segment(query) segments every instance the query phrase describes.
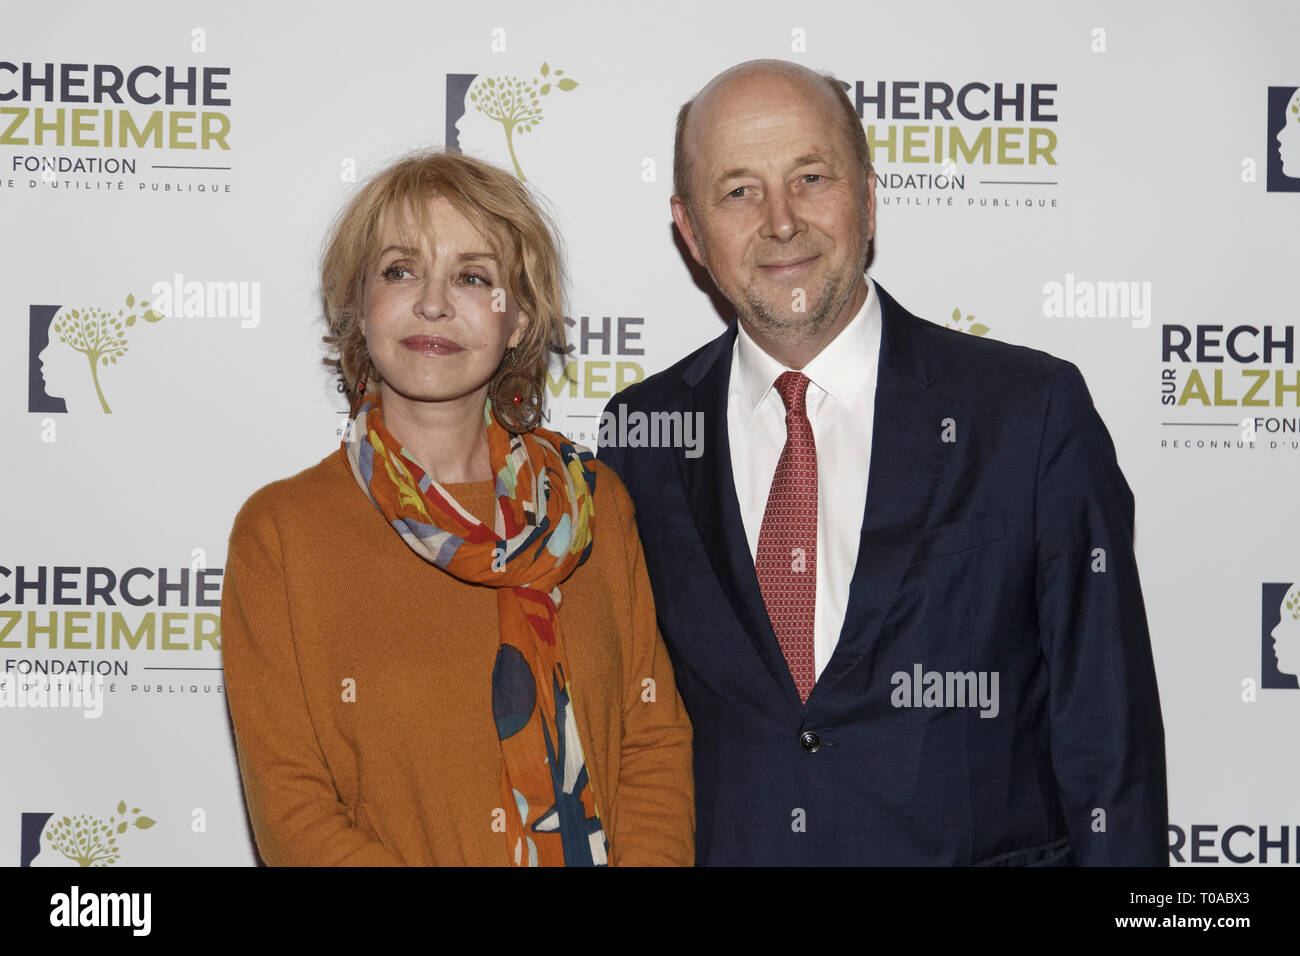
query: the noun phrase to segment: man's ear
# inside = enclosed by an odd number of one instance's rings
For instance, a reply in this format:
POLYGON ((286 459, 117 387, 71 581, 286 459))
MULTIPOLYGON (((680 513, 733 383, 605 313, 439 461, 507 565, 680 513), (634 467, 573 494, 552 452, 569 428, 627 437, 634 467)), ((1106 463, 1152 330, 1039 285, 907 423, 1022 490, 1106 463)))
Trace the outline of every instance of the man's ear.
POLYGON ((701 252, 700 245, 693 228, 690 214, 682 197, 674 194, 670 199, 670 207, 674 221, 694 260, 703 268, 708 268, 701 252))

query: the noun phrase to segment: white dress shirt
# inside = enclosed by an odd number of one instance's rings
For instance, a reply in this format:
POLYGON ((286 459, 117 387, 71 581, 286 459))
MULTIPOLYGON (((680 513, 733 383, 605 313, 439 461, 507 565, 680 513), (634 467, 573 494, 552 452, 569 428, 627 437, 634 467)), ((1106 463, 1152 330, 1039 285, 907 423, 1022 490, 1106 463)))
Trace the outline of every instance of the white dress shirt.
MULTIPOLYGON (((801 370, 810 380, 806 395, 806 406, 816 446, 818 471, 818 518, 814 631, 815 673, 819 679, 839 640, 856 563, 867 492, 881 330, 881 313, 877 292, 868 277, 868 294, 861 308, 841 333, 801 370)), ((784 404, 773 383, 787 369, 768 354, 740 327, 734 344, 727 402, 727 422, 734 483, 751 556, 755 558, 770 487, 787 435, 784 404)))

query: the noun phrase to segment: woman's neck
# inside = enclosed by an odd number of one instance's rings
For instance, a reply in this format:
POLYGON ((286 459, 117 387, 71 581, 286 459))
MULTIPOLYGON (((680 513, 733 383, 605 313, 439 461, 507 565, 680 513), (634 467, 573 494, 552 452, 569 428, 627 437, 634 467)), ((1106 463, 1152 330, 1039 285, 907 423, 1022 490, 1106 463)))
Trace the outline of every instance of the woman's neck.
POLYGON ((380 383, 384 425, 433 480, 443 484, 488 480, 492 478, 487 431, 484 422, 484 410, 487 393, 487 386, 461 398, 438 402, 413 401, 398 394, 385 383, 380 383))

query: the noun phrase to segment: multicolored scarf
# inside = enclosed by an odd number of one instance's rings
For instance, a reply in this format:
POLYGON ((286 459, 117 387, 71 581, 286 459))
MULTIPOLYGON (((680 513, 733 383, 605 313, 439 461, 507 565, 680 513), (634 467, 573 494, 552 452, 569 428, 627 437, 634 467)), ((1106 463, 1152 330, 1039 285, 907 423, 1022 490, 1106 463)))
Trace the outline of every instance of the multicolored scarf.
POLYGON ((541 427, 521 436, 506 431, 485 411, 491 465, 495 475, 495 530, 468 514, 440 483, 432 480, 383 425, 379 393, 367 391, 342 442, 359 485, 400 536, 417 554, 463 581, 497 588, 500 642, 491 681, 493 711, 502 755, 501 785, 508 843, 516 866, 605 865, 609 847, 599 816, 574 712, 570 674, 559 626, 560 584, 590 555, 594 525, 592 453, 541 427))

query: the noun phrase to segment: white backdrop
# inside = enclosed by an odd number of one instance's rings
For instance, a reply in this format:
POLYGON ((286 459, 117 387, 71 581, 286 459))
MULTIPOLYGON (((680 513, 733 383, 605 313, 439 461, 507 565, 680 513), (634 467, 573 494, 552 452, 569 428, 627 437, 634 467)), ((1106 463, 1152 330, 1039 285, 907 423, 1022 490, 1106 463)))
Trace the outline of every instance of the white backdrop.
POLYGON ((57 830, 63 817, 127 823, 111 865, 252 863, 254 858, 230 737, 215 624, 226 539, 237 508, 257 487, 313 464, 336 448, 343 404, 323 366, 316 264, 327 223, 362 179, 409 149, 448 142, 521 173, 554 210, 568 250, 577 386, 553 400, 550 424, 593 446, 596 418, 615 385, 659 371, 724 328, 673 241, 669 211, 673 122, 678 106, 719 70, 745 59, 776 56, 833 72, 871 100, 862 103, 881 177, 874 277, 914 313, 967 331, 1047 350, 1081 366, 1137 499, 1137 546, 1166 723, 1171 818, 1183 862, 1258 865, 1263 826, 1268 863, 1298 861, 1300 777, 1293 744, 1300 699, 1294 674, 1275 669, 1272 639, 1300 646, 1300 622, 1278 606, 1300 579, 1300 330, 1300 114, 1291 111, 1300 82, 1300 9, 1291 3, 1073 3, 1064 11, 1029 2, 896 4, 658 3, 633 8, 585 2, 527 3, 247 4, 150 0, 124 10, 87 3, 10 6, 0 44, 0 315, 4 484, 0 505, 0 675, 107 670, 102 718, 64 709, 0 707, 0 862, 76 866, 57 830), (551 85, 534 129, 511 135, 468 96, 492 78, 551 85), (1185 357, 1162 355, 1162 340, 1193 342, 1185 357), (976 146, 949 164, 952 136, 976 146), (1291 346, 1263 354, 1264 331, 1291 346), (929 98, 955 106, 926 116, 929 98), (1050 149, 1030 164, 1029 141, 1050 149))

